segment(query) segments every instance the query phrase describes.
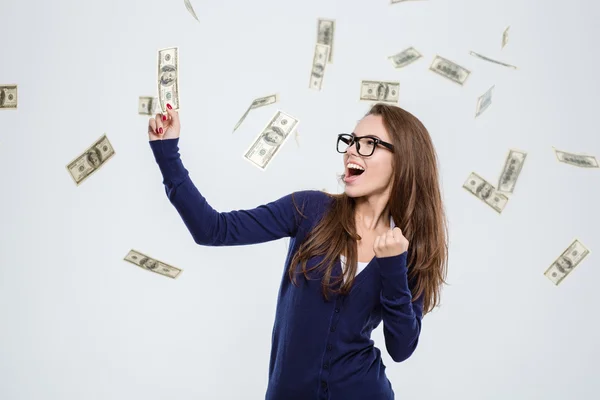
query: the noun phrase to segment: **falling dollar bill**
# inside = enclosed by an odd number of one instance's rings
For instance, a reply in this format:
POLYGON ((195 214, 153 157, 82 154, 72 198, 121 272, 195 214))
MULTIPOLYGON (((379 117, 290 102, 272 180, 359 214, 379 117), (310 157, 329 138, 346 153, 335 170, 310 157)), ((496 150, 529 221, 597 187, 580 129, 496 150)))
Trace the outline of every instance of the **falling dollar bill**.
POLYGON ((389 57, 388 57, 392 62, 395 68, 401 68, 406 66, 414 62, 423 56, 417 50, 412 47, 406 49, 401 52, 389 57))
POLYGON ((6 85, 0 85, 0 109, 17 109, 17 84, 8 84, 6 85))
POLYGON ((167 112, 166 104, 169 103, 174 110, 179 110, 179 94, 178 83, 179 79, 178 75, 178 48, 175 47, 158 50, 158 88, 160 107, 163 113, 167 112))
POLYGON ((152 258, 142 253, 132 249, 124 258, 124 260, 129 262, 142 268, 146 270, 154 272, 167 277, 175 279, 182 273, 182 269, 177 268, 152 258))
POLYGON ((460 66, 457 64, 438 55, 436 55, 429 69, 434 72, 462 86, 463 86, 469 76, 471 72, 465 68, 460 66))
POLYGON ((66 166, 69 172, 78 187, 87 177, 88 177, 98 170, 102 166, 111 158, 114 156, 115 152, 105 133, 101 138, 100 138, 82 154, 77 157, 66 166))
POLYGON ((309 88, 319 90, 321 90, 326 64, 327 64, 330 50, 330 47, 327 45, 317 43, 315 46, 314 54, 313 58, 312 69, 310 77, 309 88))
POLYGON ((558 150, 555 148, 553 148, 557 157, 558 161, 575 166, 579 167, 590 168, 599 168, 599 164, 597 160, 594 156, 581 154, 571 153, 566 152, 558 150))
POLYGON ((508 201, 508 197, 500 193, 488 182, 476 173, 472 172, 466 181, 463 185, 464 188, 478 198, 483 201, 499 213, 502 212, 508 201))
POLYGON ((319 18, 317 22, 317 43, 325 45, 330 46, 328 58, 328 63, 332 63, 333 53, 333 46, 335 27, 335 20, 319 18))
POLYGON ((572 243, 551 265, 543 274, 552 281, 557 286, 561 283, 564 278, 572 272, 590 252, 587 248, 576 239, 572 243))
POLYGON ((144 96, 140 96, 138 104, 138 114, 143 115, 154 115, 157 113, 158 99, 157 97, 144 96))
POLYGON ((513 65, 509 64, 499 61, 489 58, 473 51, 469 51, 471 52, 469 54, 475 57, 492 63, 510 68, 517 69, 517 67, 513 65))
POLYGON ((191 15, 199 22, 199 20, 194 10, 190 1, 191 0, 184 0, 184 3, 186 8, 191 15))
POLYGON ((395 81, 373 81, 363 80, 361 83, 360 100, 369 101, 378 101, 392 103, 398 103, 399 99, 399 89, 400 83, 395 81))
POLYGON ((279 99, 279 95, 276 93, 268 96, 260 97, 252 101, 252 102, 246 111, 235 126, 232 133, 235 132, 245 119, 250 111, 250 110, 258 108, 276 103, 279 99))
POLYGON ((489 89, 481 96, 478 99, 476 107, 476 113, 475 118, 476 118, 484 112, 492 103, 492 93, 495 86, 494 84, 490 89, 489 89))
POLYGON ((507 26, 504 31, 502 37, 502 44, 501 49, 503 49, 506 45, 508 42, 509 36, 509 32, 510 26, 507 26))
POLYGON ((264 171, 275 156, 279 151, 290 135, 297 127, 299 120, 290 115, 278 110, 270 121, 247 150, 243 157, 259 168, 264 171))
POLYGON ((527 153, 519 150, 511 149, 507 157, 501 174, 499 179, 498 188, 498 192, 513 193, 517 180, 520 174, 526 158, 527 153))

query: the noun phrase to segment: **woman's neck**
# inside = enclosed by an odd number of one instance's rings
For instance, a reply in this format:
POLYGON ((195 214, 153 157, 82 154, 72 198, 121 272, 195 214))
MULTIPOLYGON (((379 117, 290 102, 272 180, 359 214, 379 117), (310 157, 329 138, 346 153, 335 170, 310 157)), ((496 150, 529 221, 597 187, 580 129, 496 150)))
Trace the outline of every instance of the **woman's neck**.
POLYGON ((387 199, 380 197, 381 198, 376 198, 372 197, 362 197, 356 199, 355 212, 355 217, 356 227, 359 232, 372 233, 381 232, 389 229, 390 225, 390 214, 387 205, 387 199))

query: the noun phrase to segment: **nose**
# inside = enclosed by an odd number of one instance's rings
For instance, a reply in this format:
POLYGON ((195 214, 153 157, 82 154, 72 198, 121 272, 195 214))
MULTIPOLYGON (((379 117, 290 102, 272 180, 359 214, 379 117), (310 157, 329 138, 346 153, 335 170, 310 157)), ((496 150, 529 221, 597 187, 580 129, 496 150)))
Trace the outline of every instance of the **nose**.
POLYGON ((357 148, 357 143, 355 140, 354 143, 353 143, 347 148, 346 152, 349 156, 351 154, 357 156, 357 157, 359 156, 357 148))

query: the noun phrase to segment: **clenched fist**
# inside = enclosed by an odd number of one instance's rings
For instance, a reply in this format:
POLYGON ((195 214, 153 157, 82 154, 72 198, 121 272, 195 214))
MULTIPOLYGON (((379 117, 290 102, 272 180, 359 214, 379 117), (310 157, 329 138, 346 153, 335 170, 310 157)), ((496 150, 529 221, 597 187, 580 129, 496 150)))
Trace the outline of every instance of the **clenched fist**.
POLYGON ((386 234, 376 237, 373 248, 376 257, 381 258, 399 255, 407 251, 409 244, 408 240, 403 235, 400 228, 396 227, 392 230, 388 230, 386 234))
POLYGON ((180 134, 180 123, 178 111, 173 110, 170 104, 167 104, 167 114, 158 114, 153 118, 149 118, 148 129, 149 141, 178 138, 180 134))

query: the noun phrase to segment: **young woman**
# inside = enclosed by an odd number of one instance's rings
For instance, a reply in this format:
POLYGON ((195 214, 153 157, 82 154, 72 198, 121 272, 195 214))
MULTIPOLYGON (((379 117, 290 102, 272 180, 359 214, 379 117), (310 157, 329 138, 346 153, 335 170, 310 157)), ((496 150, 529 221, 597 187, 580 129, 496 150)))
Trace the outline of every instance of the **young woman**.
POLYGON ((247 245, 291 237, 279 291, 274 325, 266 400, 394 400, 394 392, 386 374, 380 351, 371 339, 371 333, 382 321, 386 350, 396 363, 409 358, 418 346, 422 317, 437 305, 447 269, 447 229, 439 185, 436 154, 427 130, 417 118, 402 108, 376 103, 351 133, 337 135, 337 151, 343 154, 345 193, 336 195, 314 190, 297 191, 254 209, 218 212, 212 208, 193 183, 180 158, 178 146, 180 126, 178 113, 168 106, 167 115, 158 114, 148 122, 149 143, 162 174, 167 196, 179 213, 197 244, 209 246, 247 245))

